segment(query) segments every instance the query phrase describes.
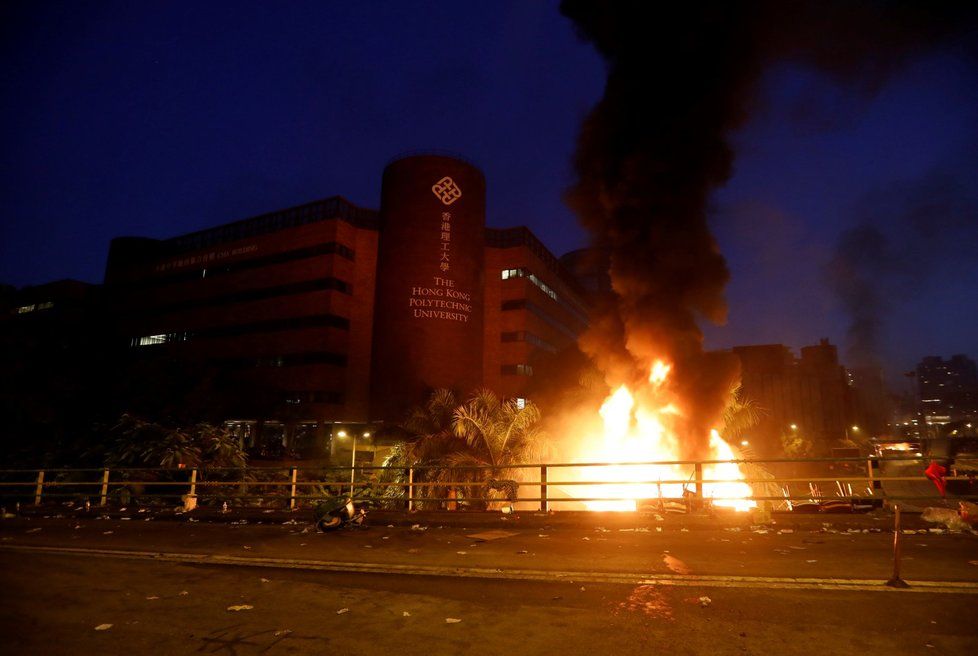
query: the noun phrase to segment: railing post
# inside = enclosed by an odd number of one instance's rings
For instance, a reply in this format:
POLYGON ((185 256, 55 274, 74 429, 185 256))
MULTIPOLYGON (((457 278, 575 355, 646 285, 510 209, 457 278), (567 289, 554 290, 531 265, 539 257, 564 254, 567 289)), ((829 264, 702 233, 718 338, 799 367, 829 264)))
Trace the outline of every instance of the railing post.
POLYGON ((100 496, 100 506, 104 506, 107 504, 107 500, 109 480, 110 473, 109 469, 104 469, 103 472, 102 482, 100 496))
POLYGON ((540 504, 540 512, 548 512, 548 488, 547 484, 548 478, 548 467, 545 465, 541 465, 540 470, 540 495, 541 499, 540 504))
POLYGON ((291 481, 290 491, 289 510, 295 510, 296 506, 296 490, 297 474, 298 468, 293 466, 290 473, 291 481))
POLYGON ((407 501, 407 508, 410 513, 414 510, 414 494, 413 471, 413 467, 408 469, 407 501))
POLYGON ((42 494, 44 481, 44 471, 39 469, 36 481, 36 485, 34 501, 34 505, 40 505, 41 501, 42 494))
POLYGON ((700 500, 704 499, 703 480, 703 466, 701 462, 694 463, 694 475, 696 487, 695 497, 700 500))
POLYGON ((900 568, 901 552, 900 535, 901 531, 900 512, 900 506, 894 505, 894 531, 893 554, 893 573, 891 577, 884 585, 896 588, 906 588, 910 587, 901 577, 900 568))
POLYGON ((196 485, 198 472, 197 468, 193 468, 191 471, 190 486, 189 495, 192 499, 196 497, 196 485))

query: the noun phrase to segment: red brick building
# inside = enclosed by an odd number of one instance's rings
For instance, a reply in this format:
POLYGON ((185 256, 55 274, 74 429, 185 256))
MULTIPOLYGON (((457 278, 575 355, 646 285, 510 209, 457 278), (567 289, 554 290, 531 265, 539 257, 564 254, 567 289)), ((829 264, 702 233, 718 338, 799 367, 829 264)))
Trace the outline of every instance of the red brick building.
POLYGON ((112 242, 105 280, 110 316, 117 317, 117 334, 129 344, 133 358, 164 356, 215 363, 237 380, 261 385, 281 397, 274 411, 229 417, 246 438, 293 444, 313 436, 335 433, 340 426, 399 420, 409 405, 420 402, 431 388, 448 387, 465 393, 482 384, 505 397, 524 397, 536 364, 573 344, 587 323, 587 308, 578 284, 527 228, 485 228, 483 174, 465 162, 443 156, 418 156, 396 160, 385 171, 380 212, 355 206, 339 196, 165 240, 123 237, 112 242))

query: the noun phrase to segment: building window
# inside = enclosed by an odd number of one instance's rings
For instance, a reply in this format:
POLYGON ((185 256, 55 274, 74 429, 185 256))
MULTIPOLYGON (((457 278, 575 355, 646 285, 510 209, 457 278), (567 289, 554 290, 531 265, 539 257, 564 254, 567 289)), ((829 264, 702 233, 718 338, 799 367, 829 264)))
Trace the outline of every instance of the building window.
POLYGON ((517 397, 515 400, 516 407, 521 410, 525 408, 526 406, 526 399, 521 397, 517 397))
POLYGON ((533 375, 533 369, 531 365, 525 364, 515 364, 513 365, 502 365, 501 370, 502 375, 513 375, 526 376, 528 377, 533 375))
POLYGON ((131 346, 136 347, 150 346, 187 341, 190 333, 184 332, 173 332, 175 333, 157 334, 132 338, 131 342, 131 346))
POLYGON ((527 331, 518 331, 514 332, 507 332, 501 333, 501 341, 505 343, 518 342, 525 342, 531 344, 536 347, 551 353, 556 353, 558 349, 547 341, 527 331))

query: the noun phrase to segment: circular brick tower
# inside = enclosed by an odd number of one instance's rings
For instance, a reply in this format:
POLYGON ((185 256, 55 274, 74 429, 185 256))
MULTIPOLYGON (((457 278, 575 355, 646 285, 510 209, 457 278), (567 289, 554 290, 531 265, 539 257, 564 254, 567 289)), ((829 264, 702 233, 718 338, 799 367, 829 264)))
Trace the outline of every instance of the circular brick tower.
POLYGON ((374 419, 398 421, 411 406, 422 402, 430 390, 445 387, 465 394, 482 384, 485 187, 484 175, 475 166, 448 156, 422 155, 401 158, 388 165, 383 174, 373 344, 371 391, 371 414, 374 419))

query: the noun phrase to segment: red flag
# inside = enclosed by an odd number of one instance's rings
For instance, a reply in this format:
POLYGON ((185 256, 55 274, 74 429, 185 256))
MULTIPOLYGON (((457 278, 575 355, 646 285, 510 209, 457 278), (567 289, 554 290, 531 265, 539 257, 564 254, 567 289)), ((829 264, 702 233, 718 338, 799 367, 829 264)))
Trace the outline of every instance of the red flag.
POLYGON ((945 476, 947 472, 947 468, 941 465, 936 461, 932 460, 929 465, 925 470, 925 474, 935 485, 938 489, 942 497, 946 496, 946 483, 945 476))

